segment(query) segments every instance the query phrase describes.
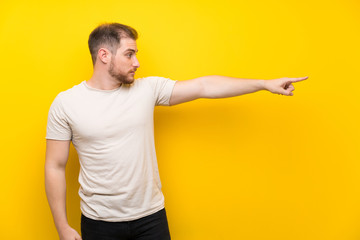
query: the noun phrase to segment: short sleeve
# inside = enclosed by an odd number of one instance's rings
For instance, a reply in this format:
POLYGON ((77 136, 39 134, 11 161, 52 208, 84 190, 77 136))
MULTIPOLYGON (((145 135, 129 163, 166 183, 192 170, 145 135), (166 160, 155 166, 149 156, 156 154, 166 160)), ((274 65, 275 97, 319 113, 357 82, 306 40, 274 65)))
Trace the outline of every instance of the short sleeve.
POLYGON ((168 78, 160 77, 148 77, 148 79, 152 88, 154 92, 155 100, 155 105, 159 105, 168 106, 173 89, 176 82, 175 80, 172 80, 168 78))
POLYGON ((63 107, 61 103, 61 93, 56 96, 56 97, 50 107, 50 109, 48 115, 47 125, 46 132, 46 139, 63 140, 71 140, 72 136, 72 132, 67 120, 66 121, 65 113, 63 107))

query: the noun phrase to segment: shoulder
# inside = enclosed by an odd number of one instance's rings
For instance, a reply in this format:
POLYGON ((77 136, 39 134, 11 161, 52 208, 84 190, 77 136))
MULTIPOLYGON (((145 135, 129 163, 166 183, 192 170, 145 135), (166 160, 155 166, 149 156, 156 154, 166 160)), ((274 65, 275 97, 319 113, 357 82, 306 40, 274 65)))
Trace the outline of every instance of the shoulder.
POLYGON ((138 78, 135 82, 141 83, 145 83, 145 82, 149 83, 153 82, 166 81, 172 80, 169 78, 157 76, 149 76, 148 77, 138 78))
POLYGON ((80 92, 81 92, 84 87, 84 83, 82 82, 70 88, 59 93, 59 95, 62 95, 63 97, 64 98, 71 97, 78 94, 80 92))
POLYGON ((153 76, 149 76, 147 77, 136 79, 135 83, 141 85, 145 85, 153 87, 157 87, 166 84, 171 83, 175 83, 176 81, 166 77, 153 76))
POLYGON ((80 83, 66 90, 59 92, 56 96, 53 102, 53 104, 63 105, 64 103, 69 102, 71 103, 74 98, 78 97, 81 91, 83 83, 80 83))
POLYGON ((66 90, 62 91, 57 96, 63 100, 71 100, 75 97, 78 97, 84 89, 85 86, 84 86, 83 82, 80 83, 66 90))

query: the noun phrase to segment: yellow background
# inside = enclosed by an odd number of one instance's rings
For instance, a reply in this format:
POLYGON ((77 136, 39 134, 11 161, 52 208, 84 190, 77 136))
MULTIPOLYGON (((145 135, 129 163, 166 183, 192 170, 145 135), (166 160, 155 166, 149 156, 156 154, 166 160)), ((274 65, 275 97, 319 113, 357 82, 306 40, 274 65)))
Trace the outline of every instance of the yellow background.
MULTIPOLYGON (((133 26, 140 34, 138 42, 140 67, 136 77, 159 76, 182 80, 208 75, 222 75, 242 78, 265 79, 309 76, 308 80, 296 83, 293 97, 280 96, 264 91, 233 98, 213 100, 202 99, 172 107, 158 107, 155 112, 155 134, 159 165, 172 240, 215 239, 278 240, 360 240, 360 191, 359 110, 360 2, 355 0, 309 1, 262 0, 230 1, 140 1, 2 1, 0 13, 0 35, 1 57, 0 63, 1 155, 0 239, 58 239, 44 189, 45 136, 47 116, 50 105, 57 94, 91 77, 92 65, 87 46, 88 35, 99 23, 113 21, 133 26)), ((80 232, 80 215, 77 178, 79 166, 75 149, 71 146, 67 175, 69 224, 80 232)))

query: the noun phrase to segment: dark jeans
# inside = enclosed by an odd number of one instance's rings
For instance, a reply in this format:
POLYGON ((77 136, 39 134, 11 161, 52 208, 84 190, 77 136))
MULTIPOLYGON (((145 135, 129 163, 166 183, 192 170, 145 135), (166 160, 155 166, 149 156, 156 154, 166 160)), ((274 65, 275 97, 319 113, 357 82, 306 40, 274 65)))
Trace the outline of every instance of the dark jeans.
POLYGON ((167 219, 165 208, 155 213, 136 220, 120 222, 110 222, 94 220, 86 217, 81 213, 81 232, 83 240, 170 240, 170 236, 167 219))

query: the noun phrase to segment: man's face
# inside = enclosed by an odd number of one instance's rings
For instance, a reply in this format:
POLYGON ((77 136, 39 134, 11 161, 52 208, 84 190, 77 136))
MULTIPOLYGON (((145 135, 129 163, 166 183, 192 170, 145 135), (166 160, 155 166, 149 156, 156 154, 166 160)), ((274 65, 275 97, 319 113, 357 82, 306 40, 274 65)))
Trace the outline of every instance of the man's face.
POLYGON ((120 48, 118 48, 115 57, 113 54, 108 71, 110 75, 119 81, 120 83, 129 84, 133 83, 135 79, 134 77, 136 69, 140 66, 136 56, 136 52, 138 51, 136 44, 136 41, 130 38, 122 38, 120 43, 120 48))

